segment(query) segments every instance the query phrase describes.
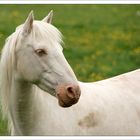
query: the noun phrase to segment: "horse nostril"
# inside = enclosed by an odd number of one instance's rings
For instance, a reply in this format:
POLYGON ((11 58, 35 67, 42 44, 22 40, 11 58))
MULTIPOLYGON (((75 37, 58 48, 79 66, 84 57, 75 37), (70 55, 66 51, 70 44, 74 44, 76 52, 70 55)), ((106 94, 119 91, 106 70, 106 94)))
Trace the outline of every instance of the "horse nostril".
POLYGON ((68 87, 67 90, 68 92, 73 93, 73 91, 72 87, 68 87))
POLYGON ((75 92, 76 92, 74 88, 75 87, 69 86, 66 88, 67 92, 67 96, 72 99, 75 98, 75 92))

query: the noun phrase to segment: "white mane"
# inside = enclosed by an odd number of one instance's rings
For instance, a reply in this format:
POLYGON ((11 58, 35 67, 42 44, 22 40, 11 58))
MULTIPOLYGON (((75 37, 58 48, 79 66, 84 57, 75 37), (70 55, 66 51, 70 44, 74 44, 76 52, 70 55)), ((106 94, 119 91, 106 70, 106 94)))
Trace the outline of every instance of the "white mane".
MULTIPOLYGON (((10 106, 8 105, 10 100, 9 97, 11 91, 12 79, 13 73, 16 68, 16 59, 17 61, 16 54, 16 46, 22 35, 23 25, 21 25, 17 27, 15 32, 7 38, 3 49, 2 51, 0 63, 0 102, 2 107, 2 111, 3 117, 8 119, 9 124, 11 124, 9 112, 9 108, 10 106)), ((62 42, 61 37, 62 36, 60 32, 53 26, 50 24, 46 23, 42 21, 34 21, 33 25, 33 29, 31 33, 31 37, 35 39, 40 37, 41 38, 43 39, 44 38, 48 40, 48 43, 53 43, 55 39, 56 41, 61 43, 62 42)), ((60 44, 59 46, 61 47, 60 44)))

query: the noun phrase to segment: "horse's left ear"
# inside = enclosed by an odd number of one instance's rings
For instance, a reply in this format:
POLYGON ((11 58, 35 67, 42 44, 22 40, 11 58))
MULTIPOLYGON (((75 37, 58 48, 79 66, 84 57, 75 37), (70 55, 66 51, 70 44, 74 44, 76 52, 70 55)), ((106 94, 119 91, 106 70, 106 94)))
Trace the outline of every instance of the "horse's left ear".
POLYGON ((28 16, 24 24, 23 30, 23 34, 29 34, 31 32, 33 24, 34 16, 33 11, 31 11, 28 16))
POLYGON ((53 14, 53 10, 50 11, 50 12, 42 21, 46 22, 51 24, 52 22, 53 14))

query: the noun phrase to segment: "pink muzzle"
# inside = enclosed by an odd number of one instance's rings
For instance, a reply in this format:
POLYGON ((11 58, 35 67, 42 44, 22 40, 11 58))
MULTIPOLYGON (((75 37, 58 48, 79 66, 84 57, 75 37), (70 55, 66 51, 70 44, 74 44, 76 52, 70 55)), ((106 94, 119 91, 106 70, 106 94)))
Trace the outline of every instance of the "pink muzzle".
POLYGON ((61 85, 57 86, 56 91, 56 92, 58 99, 59 105, 63 107, 68 107, 72 106, 72 105, 77 103, 80 97, 81 92, 79 86, 77 85, 71 84, 67 84, 69 85, 61 85))

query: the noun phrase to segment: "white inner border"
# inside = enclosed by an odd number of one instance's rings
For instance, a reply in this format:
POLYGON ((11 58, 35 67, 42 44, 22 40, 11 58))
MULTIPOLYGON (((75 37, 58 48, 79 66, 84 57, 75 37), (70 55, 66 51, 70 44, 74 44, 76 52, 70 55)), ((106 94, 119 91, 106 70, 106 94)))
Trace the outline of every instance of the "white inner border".
MULTIPOLYGON (((0 0, 0 4, 140 4, 140 0, 109 0, 105 1, 107 0, 0 0)), ((82 140, 93 140, 91 139, 98 140, 121 140, 119 139, 128 140, 140 140, 140 136, 0 136, 0 140, 28 140, 26 139, 33 140, 65 140, 75 140, 73 139, 82 140)))

